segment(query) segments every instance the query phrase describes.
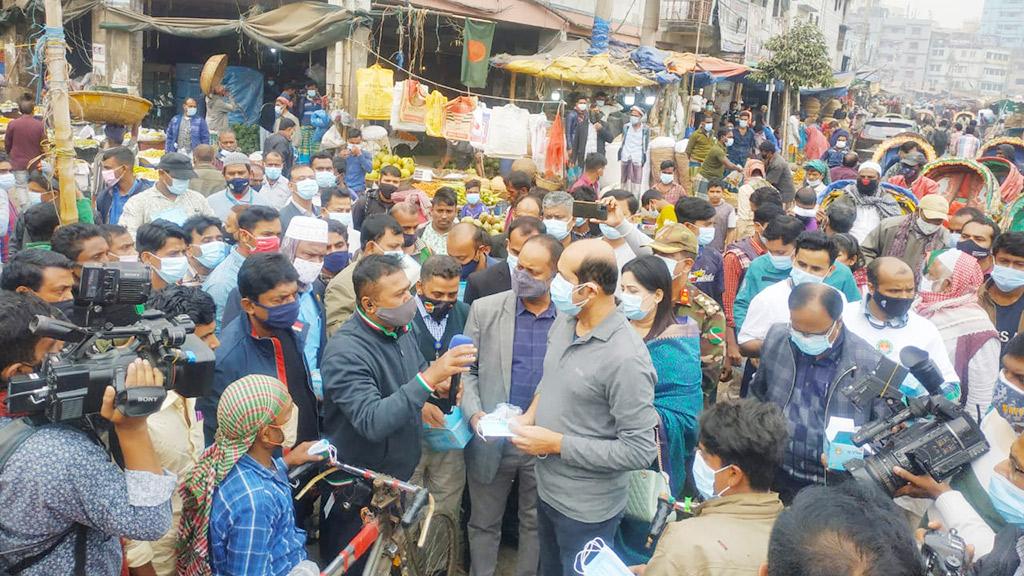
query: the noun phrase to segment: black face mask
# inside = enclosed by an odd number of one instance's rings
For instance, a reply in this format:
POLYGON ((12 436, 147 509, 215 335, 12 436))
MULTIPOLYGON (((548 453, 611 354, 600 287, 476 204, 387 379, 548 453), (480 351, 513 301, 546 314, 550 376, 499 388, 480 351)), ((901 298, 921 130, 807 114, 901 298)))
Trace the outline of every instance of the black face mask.
POLYGON ((407 248, 415 245, 418 239, 418 234, 403 234, 403 246, 407 248))
POLYGON ((439 322, 445 318, 450 312, 454 305, 454 302, 450 301, 433 299, 425 296, 420 296, 421 301, 423 302, 424 308, 433 319, 439 322))
POLYGON ((962 240, 956 244, 956 249, 966 253, 979 260, 986 258, 990 255, 991 251, 990 249, 981 247, 978 244, 971 240, 962 240))
POLYGON ((878 188, 879 184, 877 180, 872 180, 863 178, 859 178, 856 183, 857 189, 861 194, 870 196, 875 194, 878 188))
POLYGON ((391 184, 380 184, 378 191, 381 198, 389 202, 393 193, 397 191, 397 187, 391 184))
POLYGON ((909 311, 914 302, 914 298, 897 298, 871 293, 870 296, 882 310, 891 319, 900 318, 906 315, 909 311))

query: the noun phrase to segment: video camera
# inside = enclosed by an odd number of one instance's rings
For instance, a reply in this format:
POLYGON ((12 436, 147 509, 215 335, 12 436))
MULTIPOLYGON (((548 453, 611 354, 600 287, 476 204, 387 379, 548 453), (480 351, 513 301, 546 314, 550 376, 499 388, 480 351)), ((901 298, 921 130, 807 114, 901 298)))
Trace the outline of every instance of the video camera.
POLYGON ((954 528, 949 531, 929 530, 925 532, 920 552, 924 571, 927 576, 964 576, 967 572, 969 561, 966 544, 954 528))
POLYGON ((906 347, 901 351, 900 361, 925 388, 930 395, 910 399, 902 410, 888 417, 865 424, 852 438, 856 446, 870 445, 875 453, 867 457, 846 462, 846 470, 856 479, 874 483, 891 496, 907 482, 892 472, 893 466, 898 466, 916 475, 929 475, 940 483, 949 479, 962 467, 989 450, 989 445, 977 422, 959 406, 942 395, 941 390, 944 379, 925 351, 914 347, 906 347), (925 419, 908 426, 901 426, 913 418, 925 419))
MULTIPOLYGON (((206 393, 214 377, 214 352, 194 334, 195 326, 186 314, 169 319, 159 310, 146 310, 139 321, 131 325, 98 329, 80 327, 70 323, 39 315, 28 326, 34 334, 73 343, 60 353, 47 357, 40 372, 12 377, 8 386, 8 410, 12 413, 42 414, 51 422, 73 422, 100 411, 106 386, 113 386, 116 392, 115 407, 128 417, 146 416, 159 410, 166 396, 166 390, 173 390, 184 397, 197 397, 206 393), (137 358, 144 358, 163 373, 164 387, 125 387, 125 378, 128 366, 137 358), (127 340, 127 344, 105 348, 98 343, 105 340, 118 341, 127 340)), ((100 299, 110 301, 109 295, 120 294, 116 277, 113 285, 101 283, 100 299)))
POLYGON ((149 299, 151 291, 151 272, 148 265, 132 262, 115 262, 102 264, 87 263, 82 266, 79 283, 75 296, 75 305, 87 307, 87 316, 82 323, 94 327, 99 327, 108 322, 118 325, 128 324, 135 319, 131 306, 143 304, 149 299), (129 314, 121 313, 115 306, 128 309, 129 314))

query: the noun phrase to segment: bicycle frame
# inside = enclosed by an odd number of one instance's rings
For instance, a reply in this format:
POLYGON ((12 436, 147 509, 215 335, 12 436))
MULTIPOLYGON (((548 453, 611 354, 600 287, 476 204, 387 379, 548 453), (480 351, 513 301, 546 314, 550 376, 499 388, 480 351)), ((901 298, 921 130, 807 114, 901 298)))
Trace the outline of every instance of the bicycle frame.
POLYGON ((320 576, 334 576, 344 574, 354 562, 358 560, 374 543, 380 535, 379 523, 375 520, 365 524, 360 531, 322 572, 320 576))

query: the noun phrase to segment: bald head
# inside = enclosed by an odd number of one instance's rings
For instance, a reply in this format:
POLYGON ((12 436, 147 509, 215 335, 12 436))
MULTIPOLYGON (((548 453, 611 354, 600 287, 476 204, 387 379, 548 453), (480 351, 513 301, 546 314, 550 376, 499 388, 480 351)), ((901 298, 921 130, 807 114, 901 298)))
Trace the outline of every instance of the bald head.
POLYGON ((571 243, 563 252, 558 264, 558 271, 569 281, 577 284, 591 283, 606 295, 612 295, 615 291, 618 280, 618 268, 614 251, 610 244, 600 239, 587 239, 571 243))
POLYGON ((487 231, 469 222, 455 224, 448 233, 447 242, 447 251, 449 255, 457 259, 464 265, 473 260, 479 261, 490 249, 487 231))
POLYGON ((390 209, 390 213, 397 218, 399 215, 410 216, 419 216, 419 208, 414 204, 407 202, 398 202, 390 209))
POLYGON ((897 279, 913 278, 914 274, 910 266, 903 261, 894 257, 886 256, 877 258, 867 267, 867 272, 868 280, 871 284, 876 286, 888 284, 897 279))

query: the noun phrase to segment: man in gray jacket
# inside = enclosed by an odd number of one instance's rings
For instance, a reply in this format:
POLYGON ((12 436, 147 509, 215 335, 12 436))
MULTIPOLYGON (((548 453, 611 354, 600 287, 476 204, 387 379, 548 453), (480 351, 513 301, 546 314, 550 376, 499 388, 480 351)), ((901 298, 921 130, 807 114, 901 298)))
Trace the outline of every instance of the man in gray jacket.
MULTIPOLYGON (((541 376, 549 331, 557 316, 548 291, 563 249, 561 243, 552 236, 541 234, 528 239, 521 248, 517 267, 511 273, 512 289, 478 299, 471 308, 465 331, 481 352, 477 363, 465 377, 462 407, 475 430, 483 414, 495 411, 499 404, 508 403, 528 411, 541 376)), ((535 458, 520 451, 502 438, 484 438, 476 436, 465 451, 471 507, 468 532, 471 561, 470 576, 494 576, 498 555, 502 521, 512 482, 518 477, 519 540, 516 576, 534 576, 537 571, 538 557, 535 458)))
POLYGON ((645 344, 616 306, 614 296, 619 274, 613 248, 601 239, 588 239, 571 243, 562 254, 550 291, 553 304, 560 313, 550 330, 543 375, 530 408, 513 427, 513 445, 525 452, 539 457, 535 467, 538 487, 538 533, 540 540, 540 572, 546 576, 574 574, 574 557, 591 539, 600 538, 611 543, 627 502, 628 471, 647 468, 656 458, 655 426, 658 418, 652 403, 656 374, 645 344))

